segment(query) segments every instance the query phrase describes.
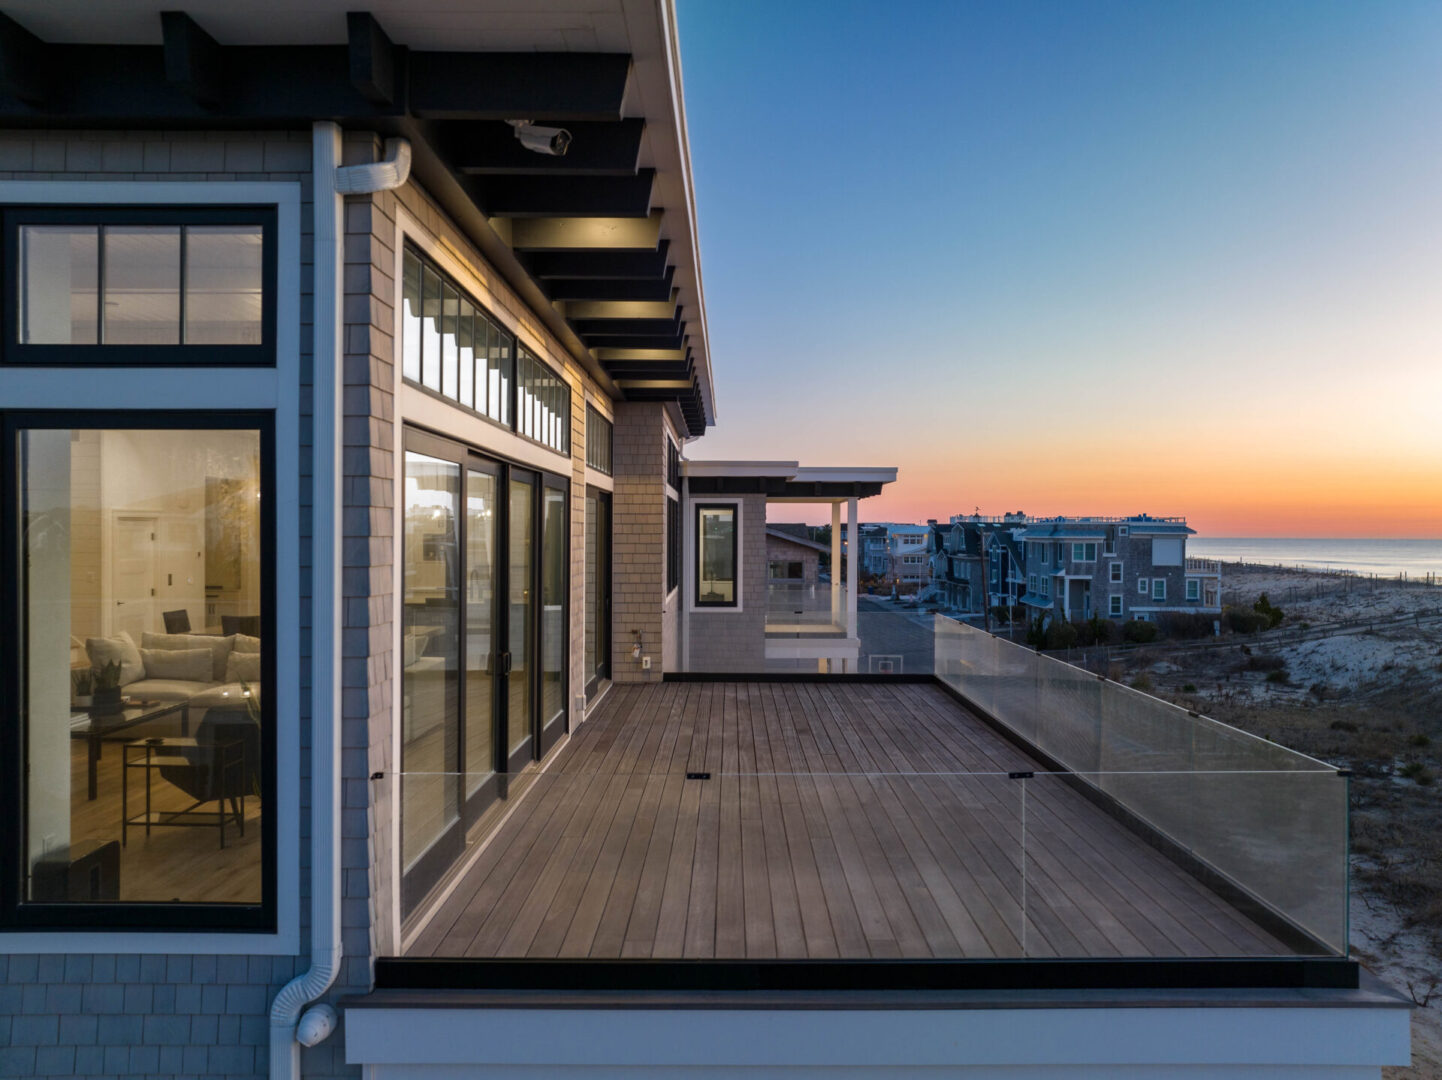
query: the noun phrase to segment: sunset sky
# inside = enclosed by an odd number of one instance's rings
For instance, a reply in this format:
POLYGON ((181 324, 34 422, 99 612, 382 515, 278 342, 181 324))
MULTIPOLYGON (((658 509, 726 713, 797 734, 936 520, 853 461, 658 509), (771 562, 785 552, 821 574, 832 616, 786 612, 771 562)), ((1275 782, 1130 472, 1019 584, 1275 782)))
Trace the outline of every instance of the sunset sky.
POLYGON ((719 425, 687 452, 693 458, 794 458, 808 464, 898 465, 902 479, 864 507, 865 519, 916 520, 965 512, 1184 514, 1206 536, 1442 536, 1442 3, 1414 3, 824 3, 678 0, 719 425))

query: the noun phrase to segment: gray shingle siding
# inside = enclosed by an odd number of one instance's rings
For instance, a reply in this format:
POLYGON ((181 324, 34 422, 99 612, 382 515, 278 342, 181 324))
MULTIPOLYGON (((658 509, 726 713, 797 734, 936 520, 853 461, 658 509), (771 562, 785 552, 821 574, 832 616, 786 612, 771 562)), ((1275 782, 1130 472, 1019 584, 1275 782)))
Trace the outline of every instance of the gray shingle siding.
MULTIPOLYGON (((76 954, 0 956, 0 1077, 258 1077, 268 1072, 268 1007, 276 991, 308 963, 303 957, 76 954)), ((189 180, 286 181, 299 183, 302 200, 300 346, 302 379, 311 372, 311 132, 0 132, 0 180, 189 180)), ((303 385, 301 428, 302 613, 308 611, 309 583, 311 393, 303 385)), ((332 1049, 341 1042, 336 1036, 306 1056, 307 1077, 357 1076, 332 1049)), ((302 688, 308 687, 309 619, 302 616, 302 688)), ((307 933, 308 904, 301 905, 303 947, 307 933)), ((302 730, 309 721, 308 698, 302 693, 302 730)), ((308 754, 302 754, 303 791, 309 775, 308 754)), ((307 880, 306 854, 302 844, 302 882, 307 880)), ((363 936, 357 938, 363 956, 369 956, 363 936)), ((282 522, 296 518, 281 507, 282 522)))

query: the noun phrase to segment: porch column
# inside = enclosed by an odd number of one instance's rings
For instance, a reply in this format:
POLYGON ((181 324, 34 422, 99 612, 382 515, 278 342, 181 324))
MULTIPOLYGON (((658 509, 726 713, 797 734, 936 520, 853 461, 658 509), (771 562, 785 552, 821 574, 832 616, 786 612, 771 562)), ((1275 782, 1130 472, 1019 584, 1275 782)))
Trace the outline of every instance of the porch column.
POLYGON ((856 637, 858 630, 858 592, 860 545, 858 533, 858 499, 854 496, 848 500, 847 531, 849 550, 846 560, 847 620, 848 637, 856 637))
POLYGON ((842 614, 842 600, 841 585, 839 579, 842 561, 841 522, 841 508, 839 500, 831 503, 831 622, 833 626, 840 625, 842 614))

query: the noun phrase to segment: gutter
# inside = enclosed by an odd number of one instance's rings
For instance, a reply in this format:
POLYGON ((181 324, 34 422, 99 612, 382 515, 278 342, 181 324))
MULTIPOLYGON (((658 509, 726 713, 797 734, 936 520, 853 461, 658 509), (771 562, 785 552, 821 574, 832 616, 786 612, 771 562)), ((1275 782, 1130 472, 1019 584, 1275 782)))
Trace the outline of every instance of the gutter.
POLYGON ((338 1015, 328 1003, 306 1008, 336 981, 343 956, 340 913, 341 901, 341 661, 343 430, 342 293, 344 195, 392 189, 407 181, 410 163, 410 144, 403 139, 387 139, 385 161, 340 168, 341 132, 336 123, 322 120, 313 125, 314 256, 313 261, 313 472, 312 635, 312 674, 310 967, 279 990, 270 1009, 270 1080, 294 1080, 300 1076, 300 1047, 317 1045, 334 1031, 338 1015))

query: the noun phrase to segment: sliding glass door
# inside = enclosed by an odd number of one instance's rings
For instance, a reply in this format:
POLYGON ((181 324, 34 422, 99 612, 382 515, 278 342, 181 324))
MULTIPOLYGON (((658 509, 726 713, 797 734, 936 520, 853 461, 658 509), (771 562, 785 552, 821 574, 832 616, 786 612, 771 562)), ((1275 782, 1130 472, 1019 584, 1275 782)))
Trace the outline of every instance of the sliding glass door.
POLYGON ((507 754, 510 771, 517 771, 535 756, 533 672, 534 601, 535 597, 536 475, 527 471, 510 468, 508 503, 508 525, 507 704, 507 754))
POLYGON ((541 487, 540 644, 540 671, 539 754, 544 755, 566 731, 566 666, 568 629, 567 620, 569 580, 568 566, 569 556, 567 518, 567 484, 558 478, 546 477, 541 487))
POLYGON ((595 488, 588 488, 585 503, 585 631, 583 672, 586 680, 585 692, 588 699, 595 694, 602 680, 609 677, 611 642, 611 494, 595 488))
POLYGON ((505 779, 545 753, 566 730, 567 602, 569 586, 568 487, 564 479, 489 459, 466 447, 426 433, 407 430, 405 440, 402 648, 402 907, 408 912, 439 880, 464 850, 467 832, 506 791, 505 779))
POLYGON ((461 757, 458 684, 460 645, 459 603, 461 566, 459 498, 462 472, 460 464, 408 449, 405 454, 402 640, 402 856, 406 882, 432 882, 456 858, 463 841, 458 783, 461 757))
POLYGON ((498 795, 498 768, 496 659, 498 654, 498 579, 499 465, 472 458, 466 472, 465 621, 465 644, 464 697, 465 795, 471 815, 480 813, 498 795))

